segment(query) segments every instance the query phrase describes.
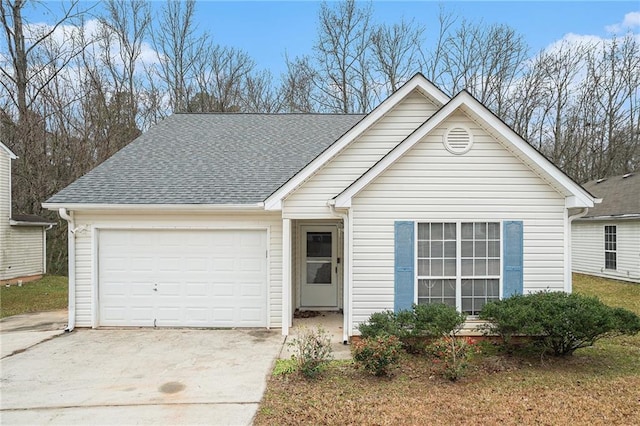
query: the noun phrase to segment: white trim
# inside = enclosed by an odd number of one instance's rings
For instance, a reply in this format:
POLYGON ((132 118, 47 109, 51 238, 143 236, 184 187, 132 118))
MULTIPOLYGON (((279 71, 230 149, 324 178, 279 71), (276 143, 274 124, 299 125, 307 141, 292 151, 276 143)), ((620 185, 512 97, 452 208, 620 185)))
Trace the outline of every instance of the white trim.
POLYGON ((582 217, 575 220, 579 222, 596 221, 607 221, 630 220, 635 220, 640 219, 640 213, 636 214, 612 215, 606 216, 602 216, 582 217))
POLYGON ((174 211, 207 212, 210 211, 220 211, 263 210, 264 206, 263 202, 251 204, 103 204, 89 203, 85 204, 81 203, 48 203, 44 202, 41 207, 51 210, 57 210, 60 208, 66 208, 67 210, 80 211, 136 211, 140 210, 145 211, 153 210, 174 211))
POLYGON ((11 160, 14 160, 18 158, 8 147, 1 142, 0 143, 0 149, 3 149, 8 155, 11 160))
POLYGON ((568 293, 572 293, 572 268, 573 270, 572 261, 572 222, 577 219, 579 219, 588 213, 588 208, 583 208, 582 210, 574 215, 568 215, 568 209, 564 217, 564 251, 565 249, 564 258, 564 291, 568 293))
POLYGON ((265 327, 269 329, 271 324, 270 311, 270 275, 271 271, 270 264, 270 226, 226 226, 222 227, 218 226, 174 226, 132 225, 120 225, 94 224, 91 228, 92 236, 91 259, 92 277, 91 290, 92 328, 96 328, 100 327, 99 308, 99 236, 101 231, 106 230, 130 230, 153 231, 178 231, 182 230, 223 231, 237 230, 240 231, 264 231, 266 235, 265 243, 267 252, 266 259, 266 290, 265 294, 266 298, 266 307, 265 314, 266 318, 265 327))
POLYGON ((291 295, 291 274, 292 252, 291 230, 292 228, 291 219, 282 219, 282 320, 281 332, 283 336, 287 336, 289 333, 289 328, 291 325, 292 317, 291 308, 292 304, 291 295))
POLYGON ((574 197, 570 201, 571 207, 592 207, 597 200, 589 194, 531 146, 469 94, 463 91, 457 95, 447 104, 437 112, 378 162, 335 198, 336 207, 350 207, 352 198, 372 181, 400 158, 423 138, 438 126, 454 112, 462 106, 467 108, 495 130, 523 154, 524 161, 535 164, 541 168, 550 178, 556 182, 574 197))
POLYGON ((35 222, 21 221, 17 221, 13 219, 10 219, 9 222, 10 226, 27 227, 47 227, 56 224, 53 222, 35 222))
POLYGON ((397 90, 328 148, 309 163, 300 171, 265 200, 265 210, 272 211, 282 210, 282 200, 346 147, 372 125, 387 113, 414 90, 418 89, 441 105, 446 104, 451 99, 421 74, 416 74, 410 80, 397 90))

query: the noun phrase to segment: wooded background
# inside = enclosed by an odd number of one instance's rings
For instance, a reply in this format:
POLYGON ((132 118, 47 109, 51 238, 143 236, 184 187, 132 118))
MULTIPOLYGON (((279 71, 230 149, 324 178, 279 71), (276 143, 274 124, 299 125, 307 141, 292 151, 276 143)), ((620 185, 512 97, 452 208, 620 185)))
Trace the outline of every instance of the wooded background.
POLYGON ((66 224, 54 212, 42 211, 41 203, 132 141, 154 123, 175 112, 246 112, 279 113, 294 112, 367 113, 418 71, 450 95, 466 89, 577 182, 639 170, 640 159, 640 54, 638 34, 627 33, 608 40, 574 43, 563 41, 532 55, 522 34, 508 25, 470 21, 441 9, 439 15, 378 25, 371 20, 374 5, 350 0, 319 5, 316 37, 311 54, 286 59, 286 72, 275 77, 268 69, 260 69, 250 55, 240 49, 215 43, 211 34, 199 32, 194 25, 195 1, 167 2, 155 16, 148 1, 108 0, 98 14, 77 0, 64 4, 64 14, 52 25, 32 25, 22 17, 28 0, 0 0, 3 41, 0 56, 0 139, 20 157, 13 164, 13 212, 39 214, 59 221, 48 235, 49 272, 66 274, 67 264, 66 224), (146 62, 142 56, 143 42, 152 45, 157 60, 146 62), (438 28, 436 39, 426 42, 426 28, 438 28))

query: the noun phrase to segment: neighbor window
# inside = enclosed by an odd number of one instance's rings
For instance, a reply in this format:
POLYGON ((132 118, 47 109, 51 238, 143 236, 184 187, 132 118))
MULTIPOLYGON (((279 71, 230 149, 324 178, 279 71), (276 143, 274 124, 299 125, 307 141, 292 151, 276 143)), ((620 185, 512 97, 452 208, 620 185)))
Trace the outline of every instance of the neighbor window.
POLYGON ((605 236, 604 240, 605 262, 605 269, 616 270, 617 268, 617 231, 616 226, 605 226, 604 231, 605 236))
POLYGON ((417 299, 418 304, 437 303, 445 303, 471 315, 477 315, 486 302, 499 299, 500 292, 501 248, 500 222, 460 222, 458 223, 418 223, 417 254, 418 284, 417 299))

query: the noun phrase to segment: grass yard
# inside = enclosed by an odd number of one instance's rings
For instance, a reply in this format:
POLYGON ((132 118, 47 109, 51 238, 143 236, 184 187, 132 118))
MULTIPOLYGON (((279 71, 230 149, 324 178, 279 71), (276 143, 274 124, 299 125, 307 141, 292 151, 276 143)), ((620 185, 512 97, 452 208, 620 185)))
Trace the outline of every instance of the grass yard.
MULTIPOLYGON (((500 353, 490 345, 486 345, 484 354, 476 357, 466 377, 455 383, 439 377, 437 369, 427 357, 406 355, 392 378, 376 378, 354 369, 350 362, 335 362, 320 380, 308 381, 296 374, 272 376, 255 421, 255 425, 316 424, 364 424, 371 425, 404 424, 458 424, 462 425, 495 424, 529 424, 552 425, 560 424, 621 425, 640 424, 640 335, 603 339, 593 347, 580 349, 572 356, 566 358, 511 356, 500 353)), ((640 285, 574 274, 574 292, 597 296, 609 305, 624 307, 640 314, 640 285)))
POLYGON ((16 284, 7 287, 3 285, 0 289, 0 318, 25 313, 37 312, 66 309, 68 305, 68 278, 63 276, 46 275, 42 279, 24 284, 20 287, 16 284))

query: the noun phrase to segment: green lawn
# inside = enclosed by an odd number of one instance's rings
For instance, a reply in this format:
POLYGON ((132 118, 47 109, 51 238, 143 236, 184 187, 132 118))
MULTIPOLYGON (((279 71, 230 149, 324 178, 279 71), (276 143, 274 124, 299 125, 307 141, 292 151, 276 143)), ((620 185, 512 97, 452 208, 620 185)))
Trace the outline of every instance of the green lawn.
MULTIPOLYGON (((578 350, 573 356, 564 358, 510 356, 495 351, 478 356, 466 377, 454 383, 440 377, 436 368, 427 357, 405 355, 400 367, 392 378, 375 378, 355 369, 349 362, 335 362, 320 380, 308 381, 295 374, 272 376, 255 421, 256 425, 315 424, 454 424, 458 425, 503 424, 513 425, 530 424, 552 425, 559 424, 622 425, 640 424, 640 335, 603 339, 593 347, 578 350)), ((595 295, 611 306, 621 306, 640 314, 640 285, 578 275, 574 275, 574 292, 595 295)))
POLYGON ((68 305, 68 278, 63 276, 48 275, 39 280, 23 284, 20 288, 16 283, 8 287, 4 286, 0 287, 0 318, 19 314, 55 310, 66 309, 68 305))

